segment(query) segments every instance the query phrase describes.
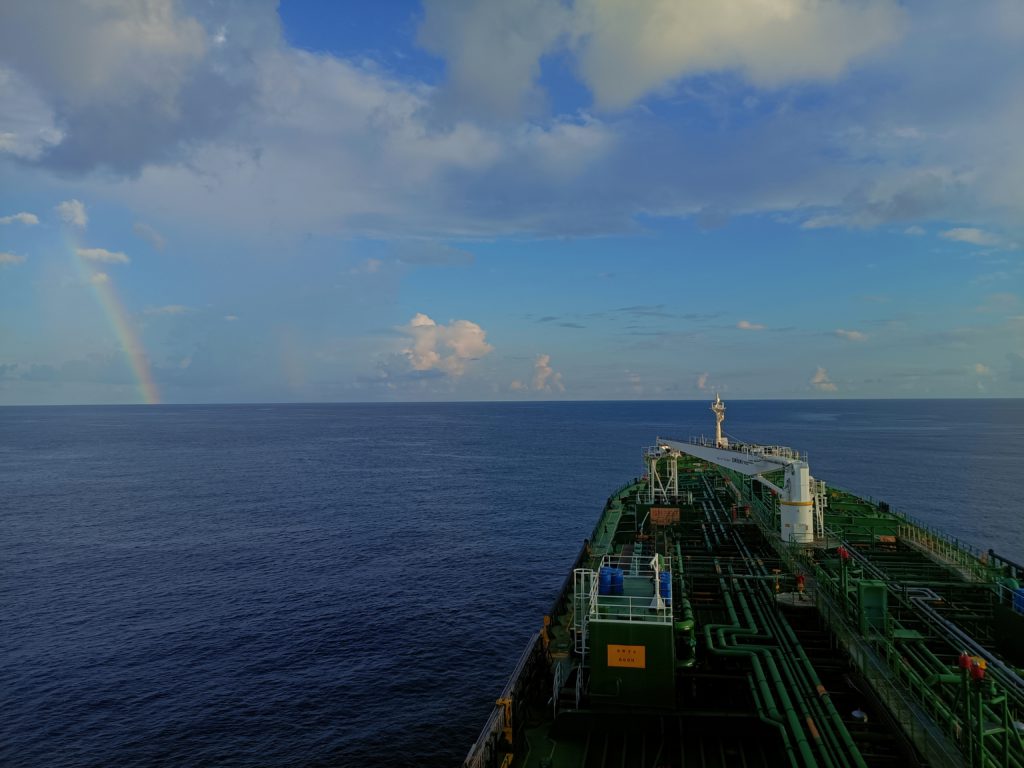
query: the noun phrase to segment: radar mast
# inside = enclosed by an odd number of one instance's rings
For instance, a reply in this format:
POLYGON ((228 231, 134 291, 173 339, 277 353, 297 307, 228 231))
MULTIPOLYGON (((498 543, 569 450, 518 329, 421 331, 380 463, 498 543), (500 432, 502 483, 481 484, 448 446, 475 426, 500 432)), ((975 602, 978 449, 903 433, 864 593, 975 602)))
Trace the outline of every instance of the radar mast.
POLYGON ((720 400, 720 395, 716 393, 716 400, 712 403, 711 408, 715 415, 716 423, 716 436, 715 447, 722 448, 728 447, 728 439, 723 437, 722 432, 722 423, 725 418, 725 412, 726 408, 724 403, 720 400))

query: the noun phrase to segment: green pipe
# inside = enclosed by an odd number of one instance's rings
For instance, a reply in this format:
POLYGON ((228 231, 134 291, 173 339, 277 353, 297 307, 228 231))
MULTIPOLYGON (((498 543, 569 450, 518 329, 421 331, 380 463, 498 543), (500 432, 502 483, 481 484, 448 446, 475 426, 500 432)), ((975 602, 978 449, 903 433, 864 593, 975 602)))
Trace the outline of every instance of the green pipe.
POLYGON ((774 661, 769 653, 765 653, 765 662, 763 666, 758 653, 768 650, 763 647, 746 645, 741 648, 735 645, 729 646, 725 639, 725 632, 729 630, 734 641, 737 636, 759 636, 755 629, 744 629, 739 623, 729 592, 725 590, 724 579, 722 581, 723 596, 732 624, 706 625, 704 629, 705 637, 709 651, 716 655, 746 658, 750 661, 754 678, 767 705, 770 716, 781 723, 783 715, 779 710, 768 683, 769 676, 781 701, 786 720, 795 739, 802 758, 807 768, 816 768, 819 764, 815 757, 774 661), (716 646, 712 636, 713 630, 720 646, 716 646))
MULTIPOLYGON (((782 669, 787 679, 788 687, 780 687, 779 692, 782 699, 792 707, 792 700, 789 694, 789 690, 799 693, 800 688, 789 664, 783 657, 782 662, 782 669)), ((781 650, 781 646, 759 646, 744 642, 743 647, 756 648, 766 654, 766 661, 770 668, 774 667, 777 675, 779 669, 775 661, 774 654, 781 650)), ((757 626, 744 593, 747 585, 741 584, 741 589, 738 598, 746 620, 752 626, 757 626)), ((836 744, 832 743, 830 731, 825 731, 829 738, 829 750, 822 750, 821 755, 825 765, 831 768, 835 765, 829 752, 838 752, 836 744)), ((801 712, 806 721, 811 719, 811 713, 807 708, 806 703, 801 696, 798 700, 801 712)), ((754 604, 761 619, 760 626, 767 626, 771 620, 766 616, 760 605, 754 604)), ((779 641, 779 637, 770 630, 757 636, 760 639, 779 641)), ((817 720, 824 722, 826 718, 818 716, 817 720)), ((781 676, 776 687, 782 686, 781 676)), ((855 748, 854 754, 858 754, 855 748)))
MULTIPOLYGON (((760 603, 755 601, 755 605, 763 625, 773 625, 777 634, 773 637, 780 645, 787 640, 791 654, 795 650, 801 661, 802 669, 798 666, 795 673, 788 662, 783 656, 783 668, 794 691, 799 692, 800 688, 794 677, 803 671, 804 682, 809 684, 809 690, 819 691, 823 689, 810 661, 789 625, 770 612, 764 611, 760 603)), ((868 768, 863 759, 841 717, 830 700, 820 695, 810 702, 818 721, 824 723, 831 721, 833 729, 824 729, 826 738, 832 753, 845 763, 844 755, 851 755, 859 768, 868 768), (836 731, 843 744, 836 741, 836 731)), ((743 593, 749 586, 744 583, 739 598, 747 620, 752 626, 756 626, 743 593)), ((801 703, 805 717, 810 716, 802 699, 801 703)), ((742 550, 748 550, 741 541, 737 541, 742 550)), ((825 753, 826 762, 832 764, 829 756, 825 753)))
POLYGON ((791 766, 797 766, 797 758, 794 752, 789 734, 784 725, 765 714, 765 710, 763 706, 755 684, 752 678, 748 674, 748 681, 752 698, 758 711, 758 717, 759 721, 775 728, 779 733, 781 738, 791 766))
POLYGON ((788 641, 791 649, 795 651, 801 663, 802 670, 810 685, 811 689, 819 693, 817 698, 829 719, 832 723, 842 742, 843 749, 838 754, 849 754, 860 768, 867 768, 867 764, 863 759, 846 725, 831 699, 825 694, 820 693, 825 690, 807 654, 792 628, 787 622, 776 619, 776 623, 788 641))
POLYGON ((682 619, 674 624, 675 631, 686 638, 686 643, 689 647, 689 658, 676 662, 676 666, 684 668, 693 666, 696 662, 696 641, 694 630, 696 623, 694 618, 691 604, 686 596, 686 592, 683 586, 683 561, 680 544, 676 543, 674 549, 675 555, 673 572, 673 596, 678 602, 682 619))
MULTIPOLYGON (((834 707, 828 712, 821 710, 819 701, 813 699, 810 705, 814 708, 817 722, 825 723, 831 720, 834 728, 842 734, 846 752, 854 756, 859 768, 867 768, 845 726, 834 707)), ((776 625, 776 635, 769 629, 767 634, 762 634, 759 639, 773 640, 779 645, 765 650, 769 652, 781 651, 782 635, 779 631, 779 625, 784 626, 790 633, 791 645, 796 647, 799 651, 803 650, 788 624, 779 621, 777 617, 763 610, 759 602, 755 601, 755 607, 761 619, 760 626, 776 625)), ((750 626, 757 626, 744 595, 748 588, 748 583, 738 583, 741 589, 738 597, 746 620, 750 626)), ((799 693, 800 689, 789 662, 785 657, 781 657, 783 668, 791 688, 794 692, 799 693)), ((767 569, 759 559, 755 561, 745 544, 737 536, 736 543, 748 562, 757 562, 763 575, 767 576, 767 569)), ((830 751, 841 758, 845 751, 836 742, 831 729, 824 729, 830 751)), ((801 708, 806 719, 811 719, 804 699, 800 696, 801 708)), ((823 751, 822 755, 827 765, 834 765, 828 752, 823 751)), ((813 668, 804 653, 803 662, 813 675, 813 668)), ((814 690, 821 690, 820 681, 815 677, 814 690)), ((781 694, 788 698, 788 694, 784 689, 781 694)))

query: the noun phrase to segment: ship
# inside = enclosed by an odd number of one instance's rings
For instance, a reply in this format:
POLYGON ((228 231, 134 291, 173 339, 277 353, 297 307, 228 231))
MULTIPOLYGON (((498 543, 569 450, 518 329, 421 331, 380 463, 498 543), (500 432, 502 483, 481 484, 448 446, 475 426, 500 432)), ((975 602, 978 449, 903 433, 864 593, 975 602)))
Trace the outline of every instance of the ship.
POLYGON ((811 475, 807 455, 788 447, 737 442, 722 434, 726 405, 715 396, 713 438, 661 439, 642 449, 643 472, 612 493, 551 606, 528 643, 463 764, 464 768, 682 768, 686 766, 794 766, 798 767, 953 766, 1024 768, 1024 567, 990 550, 983 552, 881 502, 833 486, 811 475))

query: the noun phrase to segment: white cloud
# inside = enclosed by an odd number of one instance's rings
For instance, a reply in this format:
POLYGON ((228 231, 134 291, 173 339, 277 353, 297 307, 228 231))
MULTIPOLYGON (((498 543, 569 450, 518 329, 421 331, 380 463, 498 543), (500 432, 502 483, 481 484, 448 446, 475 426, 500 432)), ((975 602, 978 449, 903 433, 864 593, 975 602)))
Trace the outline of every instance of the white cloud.
POLYGON ((72 199, 58 204, 55 209, 62 220, 67 224, 83 229, 87 226, 88 218, 85 205, 77 199, 72 199))
POLYGON ((697 378, 696 385, 698 390, 705 390, 707 387, 709 376, 709 372, 705 372, 700 374, 697 378))
POLYGON ((127 255, 122 252, 116 252, 101 248, 77 248, 76 252, 79 257, 88 261, 103 263, 129 263, 130 261, 127 255))
POLYGON ((1021 72, 1011 67, 1019 47, 999 9, 938 1, 935 8, 892 0, 735 0, 719 3, 685 0, 615 3, 602 0, 426 3, 420 40, 444 58, 449 80, 440 87, 370 61, 306 52, 288 46, 274 4, 77 3, 64 14, 46 14, 38 2, 9 0, 0 38, 5 63, 38 103, 29 110, 0 86, 0 152, 8 134, 32 164, 83 175, 96 192, 145 216, 260 237, 266 232, 429 236, 457 240, 508 233, 572 235, 623 232, 643 216, 792 212, 806 228, 963 220, 984 221, 1011 240, 1024 211, 1018 180, 1024 175, 1024 145, 1015 138, 1024 119, 1021 72), (593 89, 596 106, 571 99, 572 114, 565 114, 561 93, 542 92, 541 61, 559 77, 578 75, 593 89), (594 115, 594 109, 631 103, 649 93, 686 102, 687 110, 644 108, 594 115), (56 125, 63 131, 50 143, 25 144, 56 125), (805 100, 805 82, 833 80, 805 100))
POLYGON ((994 375, 992 370, 988 366, 984 364, 979 362, 973 366, 974 373, 979 376, 991 377, 994 375))
POLYGON ((523 157, 528 157, 557 179, 571 179, 578 176, 595 161, 607 155, 612 149, 617 139, 615 132, 609 126, 587 114, 583 113, 571 119, 562 117, 547 126, 527 125, 514 141, 523 157))
POLYGON ((231 314, 224 316, 224 320, 228 322, 235 322, 239 320, 239 317, 235 315, 231 314))
POLYGON ((562 375, 551 367, 551 359, 549 354, 539 354, 535 360, 534 369, 534 375, 532 385, 534 390, 553 391, 564 392, 565 388, 562 379, 562 375))
MULTIPOLYGON (((431 120, 430 89, 334 57, 284 50, 262 53, 251 66, 258 85, 257 105, 242 135, 191 145, 188 162, 146 165, 138 176, 110 181, 107 192, 149 216, 186 218, 196 225, 247 233, 343 230, 391 238, 442 234, 446 237, 546 229, 564 234, 573 228, 564 218, 567 203, 581 212, 587 208, 578 189, 615 145, 609 127, 587 116, 565 117, 525 126, 503 126, 459 120, 452 123, 431 120), (280 196, 281 188, 301 190, 300 194, 280 196)), ((450 248, 409 248, 398 255, 404 260, 468 261, 469 257, 450 248)))
POLYGON ((776 87, 792 81, 835 80, 856 59, 898 39, 904 15, 893 0, 824 3, 816 0, 733 0, 727 3, 710 3, 699 0, 647 0, 641 3, 583 0, 567 4, 528 0, 506 0, 500 3, 456 3, 428 0, 418 38, 429 50, 445 58, 449 74, 447 101, 470 105, 489 114, 506 116, 536 107, 543 97, 536 87, 543 56, 568 48, 575 56, 578 70, 601 108, 621 109, 647 94, 690 75, 735 70, 758 87, 776 87))
POLYGON ((103 272, 93 272, 89 277, 89 281, 95 285, 101 285, 109 282, 109 275, 103 272))
POLYGON ((926 234, 926 230, 922 227, 917 225, 913 225, 908 227, 904 230, 904 234, 912 236, 921 236, 926 234))
POLYGON ((813 387, 819 391, 826 392, 835 392, 839 389, 836 384, 832 382, 825 368, 819 366, 816 371, 810 382, 813 387))
POLYGON ((833 80, 840 76, 855 59, 895 41, 900 35, 904 15, 895 1, 883 0, 857 3, 810 0, 735 0, 710 4, 701 0, 650 0, 640 3, 623 3, 604 0, 577 0, 573 21, 580 71, 601 107, 620 109, 646 94, 686 76, 718 71, 737 71, 758 87, 774 88, 793 81, 833 80))
POLYGON ((16 222, 31 226, 39 223, 38 217, 34 214, 26 212, 21 212, 8 216, 0 217, 0 225, 10 224, 16 222))
POLYGON ((0 66, 0 103, 3 107, 0 111, 0 153, 5 153, 24 160, 32 161, 38 159, 44 152, 62 141, 63 133, 56 127, 54 114, 42 94, 23 77, 13 70, 0 66))
POLYGON ((941 237, 947 239, 971 244, 981 246, 991 246, 998 245, 1001 241, 999 237, 993 234, 977 228, 954 228, 940 232, 941 237))
POLYGON ((426 314, 417 313, 407 325, 398 330, 413 339, 413 345, 401 350, 415 371, 437 370, 454 377, 462 376, 465 372, 467 363, 485 356, 494 349, 486 340, 486 332, 478 324, 465 320, 455 320, 448 325, 438 324, 426 314))
POLYGON ((418 33, 419 44, 445 59, 449 79, 441 96, 446 109, 457 111, 474 111, 490 116, 512 117, 526 111, 538 110, 543 105, 543 95, 535 85, 541 71, 541 58, 569 31, 571 10, 561 3, 542 0, 504 0, 500 2, 447 2, 443 0, 425 0, 424 17, 418 33))
POLYGON ((765 325, 757 323, 753 323, 746 320, 742 320, 737 323, 736 328, 746 330, 760 331, 765 329, 765 325))
POLYGON ((8 252, 0 252, 0 266, 10 266, 20 264, 25 262, 26 258, 27 257, 8 252))
POLYGON ((100 164, 126 171, 136 167, 140 159, 154 156, 163 141, 202 132, 217 111, 231 110, 232 84, 237 91, 239 81, 222 73, 216 78, 203 27, 195 17, 185 15, 173 0, 156 0, 67 4, 58 15, 43 5, 30 1, 4 3, 4 24, 0 26, 0 48, 5 62, 39 93, 54 113, 53 122, 61 126, 60 140, 37 151, 38 159, 69 170, 85 170, 100 164), (202 88, 196 87, 199 78, 207 79, 202 88))
POLYGON ((508 387, 512 391, 524 391, 527 387, 523 382, 519 380, 513 380, 508 387))
POLYGON ((867 340, 867 335, 864 333, 856 330, 836 329, 834 333, 839 337, 849 341, 861 342, 867 340))
POLYGON ((138 236, 150 244, 156 249, 161 251, 166 247, 167 243, 166 238, 151 226, 143 222, 136 222, 133 226, 133 232, 138 236))

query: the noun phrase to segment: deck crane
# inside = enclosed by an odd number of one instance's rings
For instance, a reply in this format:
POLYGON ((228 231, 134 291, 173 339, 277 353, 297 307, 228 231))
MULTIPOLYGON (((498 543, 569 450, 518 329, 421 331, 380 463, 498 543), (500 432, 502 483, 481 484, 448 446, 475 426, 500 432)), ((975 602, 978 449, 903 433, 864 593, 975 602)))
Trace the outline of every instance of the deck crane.
POLYGON ((779 498, 781 517, 779 535, 783 541, 811 546, 822 530, 822 518, 825 498, 821 490, 822 485, 811 478, 806 455, 784 446, 763 446, 754 444, 732 443, 722 436, 721 427, 725 411, 725 404, 717 397, 711 407, 716 419, 716 435, 714 443, 701 437, 685 442, 657 438, 657 446, 662 454, 671 453, 689 455, 752 478, 771 489, 779 498), (781 488, 765 478, 764 474, 780 470, 784 470, 784 482, 781 488))

